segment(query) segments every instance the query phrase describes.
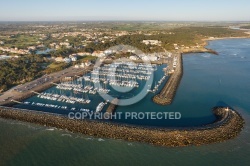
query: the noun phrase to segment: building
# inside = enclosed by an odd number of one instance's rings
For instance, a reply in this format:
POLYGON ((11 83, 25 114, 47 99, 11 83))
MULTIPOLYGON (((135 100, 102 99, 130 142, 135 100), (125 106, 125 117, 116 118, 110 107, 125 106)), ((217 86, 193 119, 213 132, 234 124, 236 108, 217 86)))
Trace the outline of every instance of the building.
POLYGON ((144 40, 141 42, 147 45, 161 45, 162 42, 158 40, 144 40))
POLYGON ((85 67, 85 64, 83 63, 81 63, 80 67, 83 68, 85 67))
POLYGON ((132 60, 137 60, 140 59, 136 56, 130 56, 129 59, 132 60))
POLYGON ((78 55, 76 54, 71 54, 70 56, 69 54, 69 58, 72 59, 70 60, 74 62, 77 61, 78 57, 77 59, 78 55))
POLYGON ((65 47, 70 46, 70 43, 66 42, 62 42, 58 45, 63 46, 67 46, 65 47))
POLYGON ((91 65, 91 62, 87 61, 87 63, 86 61, 84 65, 87 67, 91 65))
POLYGON ((92 56, 100 57, 104 57, 105 55, 106 54, 102 51, 94 51, 92 54, 92 56))
POLYGON ((36 47, 34 46, 30 46, 29 45, 28 50, 36 50, 36 47))
POLYGON ((104 54, 108 55, 113 53, 113 50, 108 50, 104 51, 104 54))
POLYGON ((49 44, 51 48, 55 48, 57 44, 56 43, 53 43, 49 44))
POLYGON ((56 57, 55 60, 57 62, 64 62, 64 59, 61 57, 56 57))
POLYGON ((63 59, 65 63, 70 63, 71 62, 71 58, 65 58, 63 59))
POLYGON ((77 61, 77 57, 72 57, 71 60, 72 61, 74 62, 77 61))
POLYGON ((88 56, 92 54, 88 52, 80 52, 78 53, 77 54, 77 55, 82 56, 88 56))
POLYGON ((143 55, 142 60, 149 61, 157 61, 159 58, 156 56, 144 56, 143 55))
POLYGON ((80 68, 80 65, 75 65, 74 68, 80 68))

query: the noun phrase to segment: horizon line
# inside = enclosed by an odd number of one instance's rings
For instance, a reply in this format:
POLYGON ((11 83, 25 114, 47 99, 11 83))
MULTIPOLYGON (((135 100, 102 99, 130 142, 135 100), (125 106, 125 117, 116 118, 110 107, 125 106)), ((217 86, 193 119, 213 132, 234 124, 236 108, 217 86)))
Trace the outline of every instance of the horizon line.
POLYGON ((100 20, 96 19, 94 20, 0 20, 0 22, 250 22, 250 20, 115 20, 109 19, 111 20, 100 20))

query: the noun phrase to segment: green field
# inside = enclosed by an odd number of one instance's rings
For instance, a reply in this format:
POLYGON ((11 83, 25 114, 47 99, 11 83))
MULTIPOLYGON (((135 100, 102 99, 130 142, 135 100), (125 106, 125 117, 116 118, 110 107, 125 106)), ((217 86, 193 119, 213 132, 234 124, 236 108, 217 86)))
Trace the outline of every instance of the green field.
POLYGON ((9 37, 1 37, 0 40, 5 42, 4 46, 7 47, 16 47, 20 49, 27 49, 28 46, 32 46, 37 45, 37 43, 39 40, 39 36, 31 35, 27 35, 19 34, 17 35, 12 35, 9 37))

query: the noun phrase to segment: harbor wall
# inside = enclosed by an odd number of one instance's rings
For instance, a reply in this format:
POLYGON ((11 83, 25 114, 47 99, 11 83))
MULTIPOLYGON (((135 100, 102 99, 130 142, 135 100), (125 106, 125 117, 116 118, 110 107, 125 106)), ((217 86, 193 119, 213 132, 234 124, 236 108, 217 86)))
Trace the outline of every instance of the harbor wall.
POLYGON ((205 126, 197 127, 176 129, 160 128, 150 128, 127 125, 116 124, 109 122, 104 122, 85 120, 76 120, 70 119, 61 115, 42 113, 37 111, 27 110, 25 111, 20 109, 7 107, 0 107, 0 117, 2 118, 22 121, 25 122, 33 123, 45 126, 53 127, 70 131, 76 133, 80 133, 91 136, 98 137, 116 139, 120 139, 128 141, 137 142, 141 142, 150 144, 158 146, 171 147, 177 147, 193 145, 201 145, 222 142, 236 137, 240 133, 243 128, 244 124, 244 119, 235 111, 230 109, 228 110, 224 108, 220 107, 214 108, 213 111, 217 119, 214 123, 205 126))
POLYGON ((170 105, 172 103, 179 85, 183 75, 183 63, 182 54, 180 54, 178 58, 178 64, 175 70, 170 76, 168 80, 162 90, 161 90, 159 94, 155 95, 152 100, 157 104, 162 105, 170 105))

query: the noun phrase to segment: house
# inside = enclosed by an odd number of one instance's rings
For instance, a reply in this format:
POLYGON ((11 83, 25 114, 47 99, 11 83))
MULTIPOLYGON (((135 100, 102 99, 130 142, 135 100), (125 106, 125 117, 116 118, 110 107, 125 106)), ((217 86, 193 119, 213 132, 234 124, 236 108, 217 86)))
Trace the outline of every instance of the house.
POLYGON ((66 42, 62 42, 58 45, 63 46, 70 46, 70 43, 66 42))
POLYGON ((80 67, 83 68, 85 67, 85 64, 83 63, 81 63, 80 67))
POLYGON ((144 40, 141 42, 147 45, 161 45, 162 42, 158 40, 144 40))
POLYGON ((57 44, 56 43, 53 43, 49 44, 51 48, 55 48, 57 44))
POLYGON ((80 65, 75 65, 74 68, 80 68, 80 65))
POLYGON ((113 50, 108 50, 104 51, 104 54, 108 55, 113 53, 113 50))
POLYGON ((127 52, 130 53, 135 53, 135 50, 132 50, 128 49, 127 52))
POLYGON ((92 54, 92 56, 100 57, 104 57, 105 55, 106 54, 102 51, 94 51, 92 54))
POLYGON ((54 61, 59 62, 64 62, 64 59, 62 57, 58 57, 54 59, 56 60, 54 61))
POLYGON ((144 56, 143 55, 142 60, 149 61, 157 61, 158 59, 158 57, 156 56, 144 56))
POLYGON ((91 62, 87 61, 87 63, 86 61, 84 65, 87 67, 91 65, 91 62))
POLYGON ((87 56, 92 54, 88 52, 80 52, 76 54, 80 56, 85 56, 86 55, 87 56))
POLYGON ((76 60, 77 62, 77 57, 71 57, 71 59, 70 57, 71 61, 75 62, 76 60))
POLYGON ((137 60, 140 59, 136 56, 130 56, 129 59, 132 60, 137 60))
POLYGON ((70 63, 71 61, 71 59, 69 58, 65 58, 63 59, 65 63, 70 63))
POLYGON ((34 46, 30 46, 29 45, 28 50, 35 50, 37 48, 34 46))
POLYGON ((71 61, 75 62, 73 61, 77 61, 77 56, 79 55, 75 54, 71 54, 70 56, 69 54, 69 59, 70 57, 71 61))

